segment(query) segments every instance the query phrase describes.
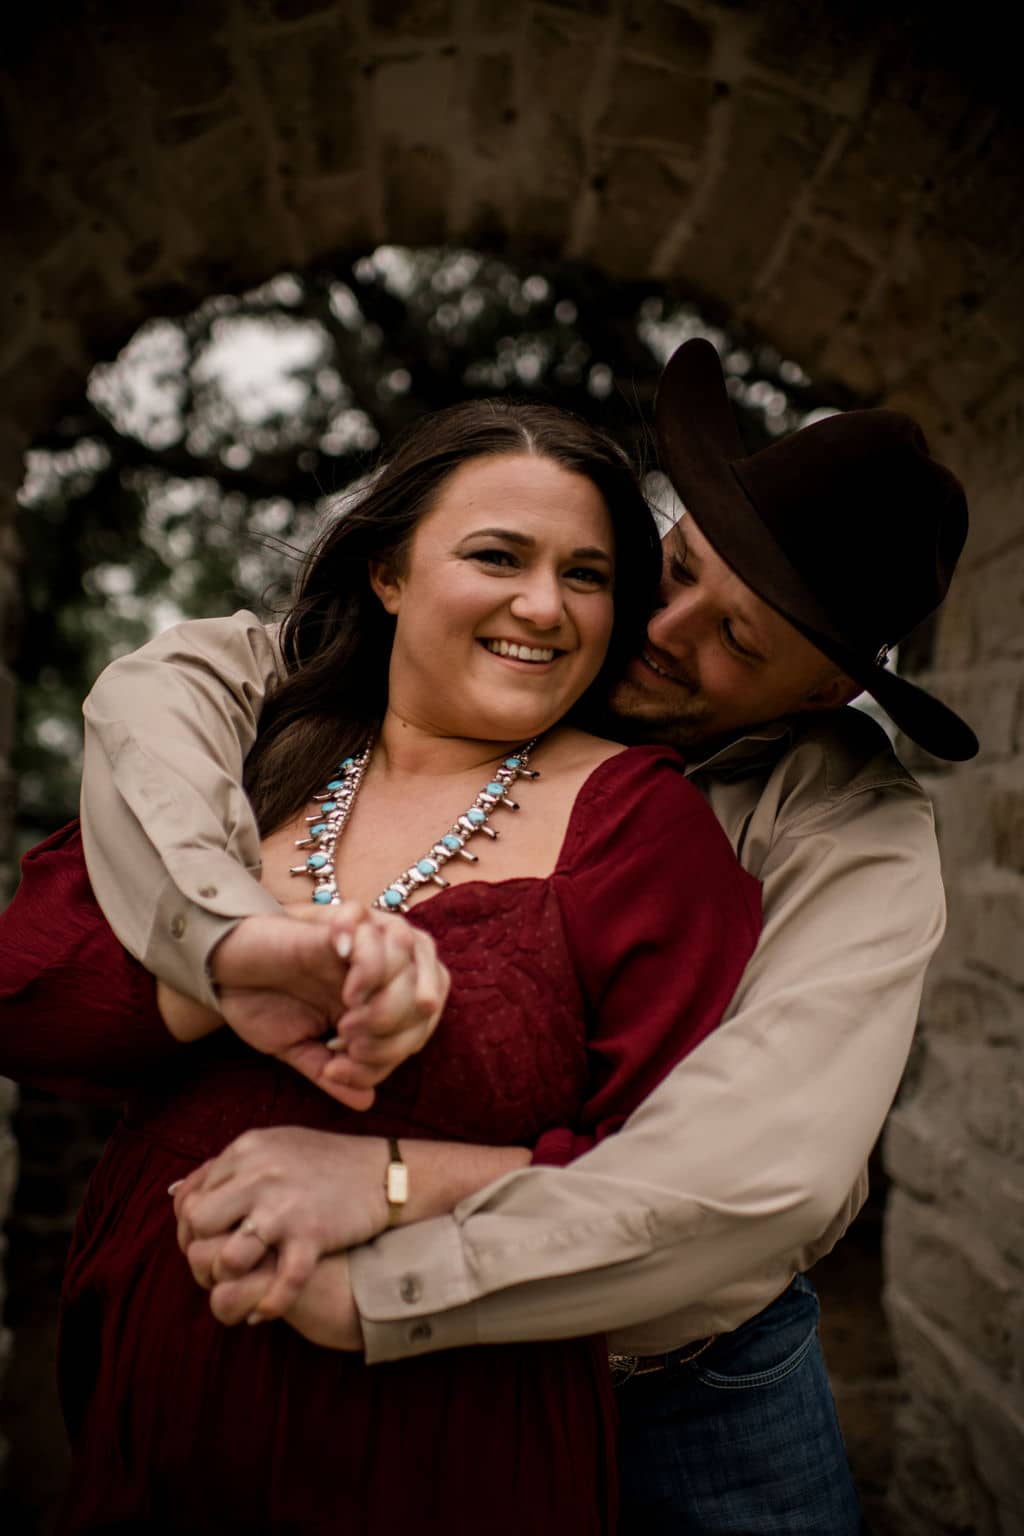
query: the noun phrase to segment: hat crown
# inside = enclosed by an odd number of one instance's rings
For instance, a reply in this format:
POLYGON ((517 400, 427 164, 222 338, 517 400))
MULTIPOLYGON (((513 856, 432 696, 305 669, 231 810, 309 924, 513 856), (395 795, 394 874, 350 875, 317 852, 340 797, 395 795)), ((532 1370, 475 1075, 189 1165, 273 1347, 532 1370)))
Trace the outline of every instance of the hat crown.
POLYGON ((945 595, 967 533, 967 505, 957 478, 930 456, 922 430, 910 417, 889 410, 858 410, 828 417, 732 464, 734 476, 776 543, 842 635, 866 657, 897 643, 936 608, 945 595))

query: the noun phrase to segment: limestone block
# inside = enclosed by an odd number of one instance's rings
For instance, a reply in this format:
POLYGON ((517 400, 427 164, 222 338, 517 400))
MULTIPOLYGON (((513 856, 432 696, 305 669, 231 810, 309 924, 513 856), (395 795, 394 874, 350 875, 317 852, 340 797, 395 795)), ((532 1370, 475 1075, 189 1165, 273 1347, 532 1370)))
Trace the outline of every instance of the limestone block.
POLYGON ((951 1143, 947 1134, 939 1135, 926 1116, 913 1108, 898 1106, 889 1115, 884 1132, 883 1151, 885 1169, 895 1181, 920 1200, 931 1201, 948 1196, 952 1183, 961 1177, 966 1155, 961 1145, 951 1143))
POLYGON ((1001 1532, 1011 1533, 1024 1530, 1024 1478, 1020 1475, 1024 1464, 1024 1418, 1019 1391, 1017 1395, 974 1381, 969 1387, 964 1415, 974 1467, 998 1506, 1001 1532))
POLYGON ((1024 875, 1024 760, 1018 759, 993 776, 989 791, 990 797, 989 814, 992 831, 993 856, 996 865, 1024 875))
MULTIPOLYGON (((982 668, 931 670, 916 679, 967 720, 979 738, 979 757, 973 761, 978 765, 1015 756, 1021 744, 1022 686, 1020 662, 994 661, 982 668)), ((914 751, 909 751, 907 760, 913 771, 914 751)))
POLYGON ((592 229, 592 245, 610 271, 624 277, 641 278, 647 269, 652 251, 673 226, 686 205, 690 188, 686 179, 671 166, 652 153, 631 149, 613 151, 603 162, 599 177, 598 210, 592 229))
POLYGON ((227 16, 226 0, 205 0, 194 20, 202 24, 156 27, 145 11, 126 8, 119 13, 116 28, 100 51, 101 60, 114 70, 114 80, 123 81, 127 76, 154 93, 163 111, 193 107, 224 95, 233 81, 233 63, 219 35, 227 16))
POLYGON ((859 308, 874 279, 874 268, 829 228, 820 231, 802 227, 791 243, 785 263, 772 282, 771 289, 757 299, 750 314, 785 353, 800 357, 813 357, 823 349, 846 319, 854 330, 859 324, 859 308))
POLYGON ((277 167, 294 175, 336 175, 360 168, 365 151, 363 114, 359 102, 360 79, 353 55, 352 27, 335 11, 329 23, 286 34, 269 36, 250 46, 262 93, 264 111, 268 115, 277 144, 277 167))
POLYGON ((651 54, 671 66, 697 72, 706 71, 710 63, 712 39, 709 29, 680 6, 665 0, 626 0, 623 24, 623 44, 626 49, 651 54))
POLYGON ((1024 1006, 1018 989, 1006 982, 976 970, 950 969, 943 965, 930 972, 925 991, 922 1013, 930 1046, 935 1047, 937 1035, 944 1035, 964 1044, 1010 1044, 1024 1050, 1024 1006))
POLYGON ((425 54, 412 57, 380 60, 373 75, 373 96, 374 118, 377 131, 394 152, 400 152, 403 145, 438 145, 450 143, 452 136, 452 106, 455 98, 456 64, 453 58, 425 54))
POLYGON ((1013 1380, 1017 1374, 1024 1323, 1024 1303, 1018 1277, 979 1234, 966 1232, 931 1207, 923 1206, 900 1189, 893 1189, 886 1227, 886 1259, 892 1287, 939 1333, 1005 1383, 1013 1380))
POLYGON ((964 1083, 963 1112, 964 1124, 981 1145, 1024 1170, 1024 1052, 1003 1048, 993 1048, 975 1056, 964 1083))
POLYGON ((510 52, 482 54, 472 61, 468 103, 471 141, 475 151, 488 159, 496 159, 511 152, 517 116, 514 58, 510 52))
POLYGON ((1024 1167, 1008 1161, 997 1153, 987 1153, 979 1148, 968 1156, 960 1173, 956 1195, 957 1205, 950 1214, 982 1231, 998 1253, 1021 1273, 1024 1285, 1024 1167))
POLYGON ((451 172, 447 155, 442 150, 425 146, 407 147, 397 143, 385 143, 382 164, 385 168, 383 193, 387 223, 395 239, 406 244, 441 244, 448 233, 446 213, 451 172))
POLYGON ((452 0, 369 0, 368 15, 371 26, 383 32, 391 34, 398 32, 408 35, 434 37, 445 34, 452 25, 452 0))
POLYGON ((970 960, 992 974, 1004 978, 1019 987, 1024 986, 1024 944, 1020 941, 1024 930, 1024 878, 1009 870, 987 866, 963 877, 962 890, 966 936, 966 951, 970 960))
MULTIPOLYGON (((730 295, 735 306, 745 303, 767 256, 793 216, 801 192, 819 164, 835 128, 835 120, 826 111, 763 88, 717 102, 715 112, 725 115, 724 151, 698 224, 673 275, 707 292, 730 295)), ((787 286, 788 303, 800 304, 800 295, 787 286)), ((781 299, 772 311, 778 315, 784 306, 781 299)))
POLYGON ((652 142, 682 150, 695 157, 699 154, 708 130, 712 91, 711 82, 701 78, 695 80, 671 70, 623 57, 613 72, 607 100, 598 125, 598 136, 619 141, 652 142))

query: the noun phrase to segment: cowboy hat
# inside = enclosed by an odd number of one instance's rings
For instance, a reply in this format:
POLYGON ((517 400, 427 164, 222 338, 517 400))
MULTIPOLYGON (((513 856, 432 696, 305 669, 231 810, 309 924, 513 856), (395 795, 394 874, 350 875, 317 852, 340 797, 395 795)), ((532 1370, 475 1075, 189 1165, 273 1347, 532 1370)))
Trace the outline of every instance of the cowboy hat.
POLYGON ((893 410, 863 409, 828 416, 749 455, 740 439, 716 348, 699 337, 681 345, 667 363, 658 390, 654 416, 662 466, 708 541, 739 577, 884 708, 900 730, 935 756, 958 761, 974 756, 979 746, 973 731, 950 709, 921 688, 885 668, 889 652, 943 600, 968 530, 964 490, 954 474, 930 456, 921 428, 909 417, 893 410))

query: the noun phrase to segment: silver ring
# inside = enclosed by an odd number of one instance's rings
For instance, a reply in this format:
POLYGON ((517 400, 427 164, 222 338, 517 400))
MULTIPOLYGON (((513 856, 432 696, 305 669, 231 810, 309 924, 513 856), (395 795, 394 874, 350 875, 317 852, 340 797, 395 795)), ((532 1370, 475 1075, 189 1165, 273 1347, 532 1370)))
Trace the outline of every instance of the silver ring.
POLYGON ((251 1218, 247 1217, 242 1222, 240 1226, 240 1230, 243 1234, 255 1237, 265 1248, 270 1246, 266 1239, 261 1235, 251 1218))

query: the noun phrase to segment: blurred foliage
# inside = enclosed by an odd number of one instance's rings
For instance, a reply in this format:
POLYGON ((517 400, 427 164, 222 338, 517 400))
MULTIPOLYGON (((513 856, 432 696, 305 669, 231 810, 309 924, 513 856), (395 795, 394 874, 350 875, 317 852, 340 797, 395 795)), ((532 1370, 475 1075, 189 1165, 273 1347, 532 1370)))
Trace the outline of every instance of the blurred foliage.
MULTIPOLYGON (((376 448, 409 419, 466 397, 508 392, 553 400, 606 427, 645 465, 653 459, 646 433, 660 366, 687 335, 706 334, 718 345, 752 447, 800 424, 819 408, 804 374, 769 347, 746 348, 687 304, 649 286, 614 284, 588 269, 520 270, 500 258, 467 250, 382 248, 339 271, 280 274, 251 293, 212 296, 188 316, 150 319, 115 359, 95 365, 83 397, 29 451, 20 499, 25 562, 25 618, 19 661, 19 842, 24 848, 76 813, 81 744, 80 702, 105 663, 179 619, 225 613, 242 605, 267 614, 287 597, 297 557, 331 498, 366 474, 376 448)), ((649 480, 653 500, 667 491, 656 473, 649 480)))

